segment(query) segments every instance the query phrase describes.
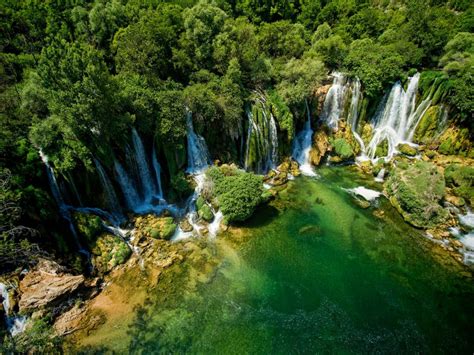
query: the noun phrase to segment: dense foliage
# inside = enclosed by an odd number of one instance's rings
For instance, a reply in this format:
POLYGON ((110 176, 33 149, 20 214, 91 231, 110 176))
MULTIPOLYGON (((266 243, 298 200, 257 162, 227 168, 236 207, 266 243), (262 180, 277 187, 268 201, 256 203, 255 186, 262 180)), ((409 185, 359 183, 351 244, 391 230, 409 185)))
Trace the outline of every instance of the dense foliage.
MULTIPOLYGON (((304 104, 331 70, 340 69, 360 78, 368 98, 379 97, 390 84, 414 71, 429 68, 442 77, 453 116, 472 127, 473 104, 474 8, 470 1, 401 0, 397 1, 373 0, 225 1, 99 0, 54 1, 5 0, 0 3, 0 82, 1 166, 11 171, 11 187, 2 200, 14 202, 20 212, 2 224, 2 231, 10 230, 20 223, 40 231, 37 235, 1 232, 5 245, 18 246, 22 239, 62 246, 56 225, 58 219, 47 186, 47 180, 37 152, 40 148, 49 158, 57 173, 67 180, 79 175, 82 189, 93 195, 94 179, 82 174, 94 170, 94 157, 110 168, 113 157, 125 158, 124 148, 129 141, 132 125, 149 142, 155 142, 173 194, 182 197, 190 191, 181 171, 185 164, 186 106, 192 111, 196 130, 205 137, 214 157, 237 161, 246 107, 255 90, 268 93, 281 131, 289 142, 305 119, 304 104)), ((230 194, 220 202, 232 221, 245 219, 250 211, 242 211, 230 194)), ((232 177, 232 183, 244 187, 257 185, 251 176, 232 177)), ((350 153, 341 145, 342 154, 350 153)))
POLYGON ((255 209, 263 200, 263 190, 262 177, 233 168, 224 168, 212 167, 206 173, 209 183, 206 194, 212 199, 215 199, 219 207, 224 215, 227 222, 232 222, 243 221, 249 218, 253 213, 255 209))

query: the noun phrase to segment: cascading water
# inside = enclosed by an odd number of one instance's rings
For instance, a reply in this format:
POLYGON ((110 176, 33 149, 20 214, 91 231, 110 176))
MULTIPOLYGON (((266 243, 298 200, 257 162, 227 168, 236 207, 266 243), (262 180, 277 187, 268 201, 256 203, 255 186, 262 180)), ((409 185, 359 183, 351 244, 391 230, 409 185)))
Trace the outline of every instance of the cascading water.
POLYGON ((270 169, 274 169, 278 163, 278 135, 276 122, 274 117, 267 105, 265 97, 261 96, 256 99, 254 104, 250 110, 247 110, 248 126, 246 146, 246 151, 244 164, 245 170, 251 169, 258 173, 267 173, 270 169))
MULTIPOLYGON (((192 120, 192 114, 189 110, 187 113, 187 136, 188 158, 188 165, 187 172, 193 175, 196 186, 192 196, 187 200, 185 211, 187 220, 197 234, 201 235, 202 226, 199 225, 198 221, 199 217, 196 208, 196 202, 202 190, 205 180, 205 173, 209 166, 211 161, 205 139, 194 132, 192 120)), ((211 236, 215 237, 219 229, 221 220, 222 213, 217 211, 213 220, 208 229, 211 236)), ((185 232, 179 227, 178 227, 175 234, 172 239, 174 241, 178 241, 192 236, 194 232, 185 232)))
POLYGON ((0 295, 3 300, 2 305, 3 305, 3 309, 5 313, 5 318, 7 329, 13 337, 14 336, 22 332, 25 330, 27 318, 25 316, 17 315, 13 315, 10 308, 10 296, 8 291, 8 287, 4 283, 0 283, 0 295))
POLYGON ((402 87, 400 82, 395 83, 384 105, 383 110, 380 110, 373 121, 374 129, 372 138, 366 149, 366 153, 369 158, 373 160, 376 158, 376 148, 386 140, 387 144, 388 152, 384 158, 387 160, 392 158, 397 152, 397 146, 401 143, 406 143, 410 144, 417 125, 420 119, 429 107, 431 102, 430 98, 426 98, 416 108, 416 96, 420 74, 418 73, 409 79, 409 83, 406 92, 402 87))
POLYGON ((337 129, 339 120, 343 114, 344 108, 344 103, 347 86, 346 85, 346 80, 344 75, 340 73, 336 72, 332 74, 334 78, 333 83, 326 96, 321 114, 321 120, 327 124, 330 128, 337 129))
POLYGON ((120 186, 126 202, 129 209, 135 211, 138 209, 141 204, 141 200, 138 194, 132 181, 120 163, 116 159, 114 162, 114 169, 120 186))
POLYGON ((292 155, 294 159, 298 162, 300 166, 300 170, 304 175, 311 176, 317 176, 313 169, 310 162, 310 152, 312 145, 312 141, 313 131, 311 127, 311 117, 308 102, 306 101, 307 120, 303 129, 303 130, 298 133, 294 140, 293 145, 293 151, 292 155))
POLYGON ((157 158, 156 154, 155 145, 153 145, 152 158, 152 165, 155 173, 157 188, 157 194, 159 198, 163 198, 163 193, 161 181, 161 166, 158 161, 157 158))
POLYGON ((352 86, 351 93, 351 102, 349 110, 348 121, 350 125, 352 133, 360 146, 362 152, 365 152, 365 145, 362 139, 357 131, 358 121, 359 104, 362 97, 360 79, 356 78, 349 84, 352 86))
POLYGON ((132 128, 132 140, 134 149, 135 157, 135 161, 138 166, 138 171, 140 179, 143 197, 145 201, 151 200, 151 199, 154 194, 154 184, 151 175, 143 144, 135 128, 132 128))
POLYGON ((53 168, 49 164, 48 158, 40 148, 39 153, 41 159, 45 165, 49 183, 51 191, 56 202, 59 208, 59 211, 61 215, 68 223, 70 231, 77 246, 80 252, 89 257, 89 253, 81 246, 76 230, 74 226, 72 217, 70 211, 71 207, 65 203, 60 191, 54 172, 53 168))
POLYGON ((208 149, 204 138, 196 134, 194 131, 192 119, 192 112, 188 110, 186 119, 187 121, 187 140, 188 162, 187 172, 191 174, 197 174, 207 169, 210 164, 210 158, 208 149))
POLYGON ((107 203, 108 207, 112 213, 119 217, 122 217, 122 210, 118 198, 116 194, 113 186, 104 169, 98 160, 94 158, 94 163, 95 163, 98 174, 107 199, 107 203))

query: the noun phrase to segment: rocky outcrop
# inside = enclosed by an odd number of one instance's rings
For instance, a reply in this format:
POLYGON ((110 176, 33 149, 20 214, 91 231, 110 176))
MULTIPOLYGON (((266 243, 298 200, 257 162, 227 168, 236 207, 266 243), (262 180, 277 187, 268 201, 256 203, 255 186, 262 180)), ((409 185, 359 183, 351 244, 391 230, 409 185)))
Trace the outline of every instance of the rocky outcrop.
POLYGON ((41 260, 34 269, 27 273, 25 277, 20 282, 20 289, 21 297, 19 303, 20 312, 35 310, 41 307, 47 306, 68 296, 84 284, 85 279, 83 275, 75 276, 65 272, 64 268, 52 261, 46 260, 41 260))
POLYGON ((150 214, 151 215, 141 216, 137 217, 134 222, 135 226, 135 236, 140 239, 140 238, 145 237, 157 239, 162 239, 169 240, 173 235, 177 227, 172 217, 164 216, 157 217, 157 216, 150 214))
POLYGON ((321 130, 314 135, 313 140, 313 146, 310 152, 310 161, 314 166, 318 166, 321 162, 322 158, 326 155, 327 152, 331 150, 331 145, 330 145, 328 136, 325 131, 321 130))
POLYGON ((409 164, 400 162, 392 171, 390 177, 386 180, 385 188, 392 204, 402 215, 406 221, 419 228, 433 228, 448 222, 449 216, 449 212, 439 204, 444 195, 445 191, 445 180, 443 175, 434 164, 420 161, 413 164, 409 164))
POLYGON ((398 151, 404 155, 412 157, 417 155, 417 149, 409 144, 403 143, 405 144, 399 144, 397 147, 398 151))
POLYGON ((327 84, 329 85, 325 85, 318 88, 315 93, 315 97, 317 101, 317 106, 316 111, 318 116, 320 115, 323 108, 325 99, 328 92, 332 85, 333 84, 327 84))
POLYGON ((125 263, 130 256, 132 251, 126 243, 120 238, 110 234, 104 233, 98 237, 92 250, 93 257, 92 258, 92 262, 94 266, 99 272, 104 273, 111 271, 116 266, 125 263))

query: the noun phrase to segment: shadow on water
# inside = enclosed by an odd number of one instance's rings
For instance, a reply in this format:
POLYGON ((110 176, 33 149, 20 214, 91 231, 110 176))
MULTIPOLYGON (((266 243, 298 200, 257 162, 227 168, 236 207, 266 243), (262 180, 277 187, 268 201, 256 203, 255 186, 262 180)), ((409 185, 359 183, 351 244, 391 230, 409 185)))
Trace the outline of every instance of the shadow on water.
POLYGON ((237 227, 254 228, 258 228, 266 226, 270 224, 280 215, 280 211, 277 208, 270 204, 264 205, 259 207, 252 216, 247 220, 243 222, 238 222, 233 224, 237 227))

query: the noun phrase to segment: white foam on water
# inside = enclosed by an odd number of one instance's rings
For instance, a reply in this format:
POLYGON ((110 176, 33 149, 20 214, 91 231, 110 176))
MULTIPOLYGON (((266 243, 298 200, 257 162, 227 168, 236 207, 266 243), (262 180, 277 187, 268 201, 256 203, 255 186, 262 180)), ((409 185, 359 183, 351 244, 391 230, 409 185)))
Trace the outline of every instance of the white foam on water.
POLYGON ((381 192, 369 189, 363 186, 361 186, 354 188, 345 190, 351 193, 362 197, 368 201, 372 201, 378 198, 382 194, 381 192))

